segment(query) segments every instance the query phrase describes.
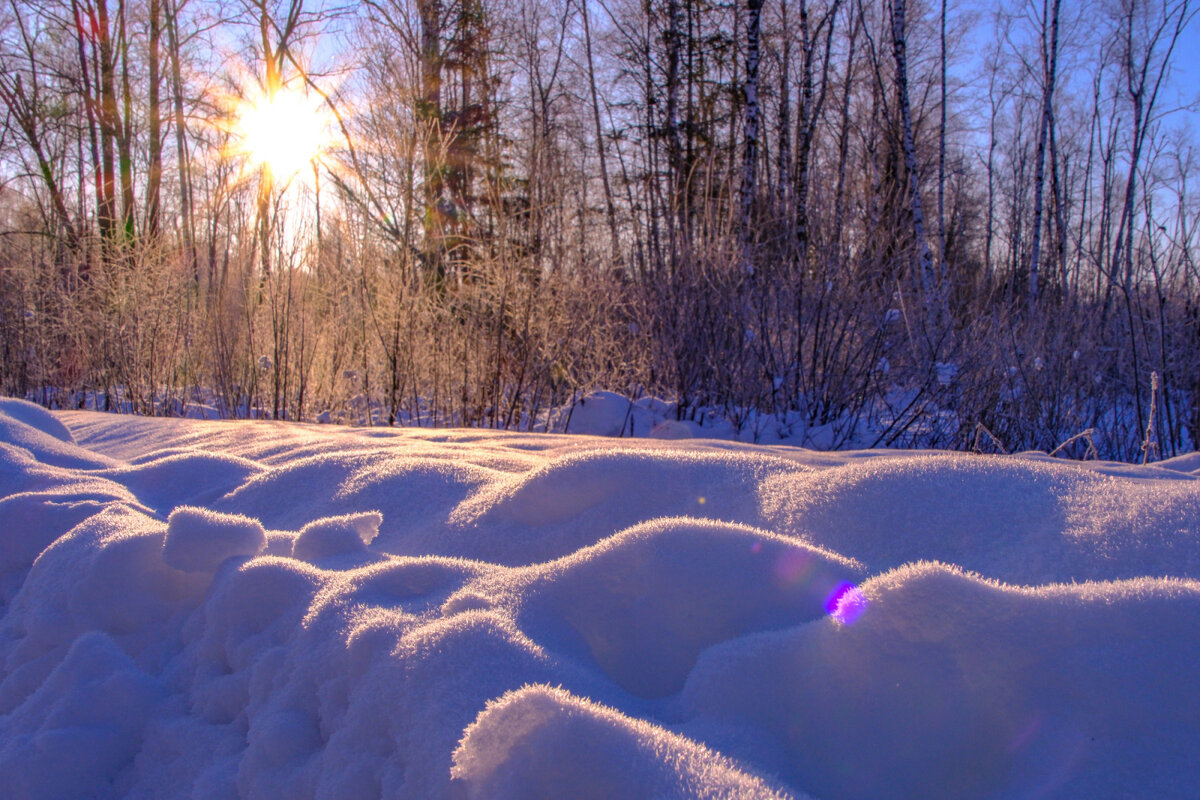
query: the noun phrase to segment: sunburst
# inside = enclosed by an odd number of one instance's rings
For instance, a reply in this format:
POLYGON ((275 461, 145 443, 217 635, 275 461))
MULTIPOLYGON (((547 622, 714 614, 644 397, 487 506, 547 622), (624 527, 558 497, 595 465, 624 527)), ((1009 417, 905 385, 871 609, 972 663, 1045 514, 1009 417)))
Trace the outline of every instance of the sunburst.
POLYGON ((262 170, 275 183, 287 183, 298 175, 305 176, 329 149, 333 141, 330 116, 323 101, 300 90, 285 86, 271 93, 260 92, 239 102, 235 111, 235 123, 233 127, 234 151, 245 159, 249 167, 262 170))

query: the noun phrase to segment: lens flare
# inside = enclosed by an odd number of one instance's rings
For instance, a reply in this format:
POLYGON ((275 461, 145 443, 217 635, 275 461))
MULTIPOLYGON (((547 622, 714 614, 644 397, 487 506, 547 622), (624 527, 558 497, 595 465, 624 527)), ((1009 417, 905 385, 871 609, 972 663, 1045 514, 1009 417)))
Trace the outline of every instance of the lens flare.
POLYGON ((837 622, 844 625, 851 625, 859 618, 866 609, 868 602, 867 597, 851 582, 840 582, 825 600, 824 607, 827 614, 837 622))
POLYGON ((807 581, 813 568, 813 560, 805 551, 797 549, 788 549, 778 555, 773 566, 774 577, 778 585, 785 587, 797 586, 807 581))

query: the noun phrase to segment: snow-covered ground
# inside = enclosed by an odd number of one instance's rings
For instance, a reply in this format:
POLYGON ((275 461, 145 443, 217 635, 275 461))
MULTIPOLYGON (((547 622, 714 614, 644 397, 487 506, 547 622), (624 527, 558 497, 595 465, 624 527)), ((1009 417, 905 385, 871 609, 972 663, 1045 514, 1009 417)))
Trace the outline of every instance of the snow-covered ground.
POLYGON ((0 405, 0 794, 12 798, 125 797, 268 798, 1195 797, 1200 776, 1200 463, 1192 456, 1151 467, 1066 463, 1039 456, 999 457, 907 452, 824 453, 705 440, 661 441, 437 430, 388 431, 274 423, 230 423, 59 413, 9 399, 0 405))
MULTIPOLYGON (((794 409, 779 416, 746 408, 688 407, 681 416, 677 403, 644 394, 635 399, 603 389, 574 395, 568 404, 541 410, 534 419, 525 414, 511 419, 509 428, 519 431, 580 434, 627 438, 677 439, 702 438, 762 444, 783 444, 823 450, 872 447, 889 438, 887 424, 894 413, 880 409, 858 415, 847 413, 831 423, 810 423, 804 414, 794 409)), ((260 403, 229 410, 211 391, 196 389, 186 405, 176 398, 152 401, 156 415, 205 420, 241 419, 270 420, 270 411, 260 403)), ((386 426, 389 412, 381 400, 358 393, 348 398, 338 409, 315 411, 298 420, 286 415, 282 418, 295 421, 356 426, 386 426)), ((42 400, 52 408, 98 410, 132 415, 140 407, 130 400, 94 392, 80 393, 48 390, 30 393, 26 400, 42 400)), ((420 414, 397 408, 394 424, 400 427, 456 427, 461 418, 436 416, 422 400, 420 414)), ((928 438, 936 425, 942 438, 949 437, 959 426, 959 420, 944 412, 929 413, 926 418, 907 427, 910 436, 928 438)), ((895 390, 892 398, 894 407, 907 407, 913 400, 911 393, 895 390)), ((489 427, 487 414, 472 427, 489 427)))

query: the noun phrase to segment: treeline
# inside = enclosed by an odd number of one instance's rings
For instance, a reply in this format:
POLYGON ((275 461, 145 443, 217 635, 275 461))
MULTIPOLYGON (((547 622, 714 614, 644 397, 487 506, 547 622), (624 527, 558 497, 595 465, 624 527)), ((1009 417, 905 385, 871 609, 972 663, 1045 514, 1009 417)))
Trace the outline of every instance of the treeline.
POLYGON ((1200 439, 1200 280, 1194 258, 1200 207, 1188 188, 1200 170, 1172 60, 1198 33, 1188 0, 1010 0, 978 17, 936 0, 371 0, 347 8, 301 0, 42 0, 11 3, 0 18, 0 390, 60 406, 84 402, 147 414, 178 414, 203 401, 229 416, 365 420, 379 423, 527 427, 590 388, 672 398, 682 416, 713 408, 737 423, 770 415, 784 428, 825 427, 837 443, 1051 450, 1086 430, 1065 452, 1135 460, 1191 450, 1200 439), (238 108, 251 95, 302 92, 329 117, 329 142, 300 175, 278 180, 239 147, 238 108))

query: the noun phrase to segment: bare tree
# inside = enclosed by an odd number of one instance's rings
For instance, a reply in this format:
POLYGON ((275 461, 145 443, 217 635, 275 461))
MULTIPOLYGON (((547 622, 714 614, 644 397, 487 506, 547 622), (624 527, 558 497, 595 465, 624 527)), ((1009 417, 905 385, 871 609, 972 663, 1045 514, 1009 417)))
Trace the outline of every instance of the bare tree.
POLYGON ((763 0, 747 0, 748 19, 746 25, 747 34, 746 71, 744 86, 745 101, 744 144, 740 193, 740 223, 744 246, 748 247, 751 237, 753 203, 757 192, 757 175, 759 140, 759 73, 760 51, 760 25, 763 0))
POLYGON ((1039 287, 1039 263, 1044 199, 1045 167, 1047 140, 1051 133, 1055 87, 1057 76, 1060 0, 1043 0, 1042 15, 1043 26, 1039 37, 1042 68, 1042 105, 1035 161, 1034 200, 1031 254, 1028 275, 1029 286, 1028 291, 1030 302, 1037 302, 1039 287))
POLYGON ((915 247, 914 271, 925 307, 925 346, 932 354, 935 349, 933 343, 943 335, 947 317, 945 306, 946 301, 933 269, 932 254, 928 244, 923 213, 909 96, 907 49, 906 0, 893 0, 891 8, 891 22, 893 49, 896 71, 896 82, 905 165, 908 176, 908 189, 915 247))

